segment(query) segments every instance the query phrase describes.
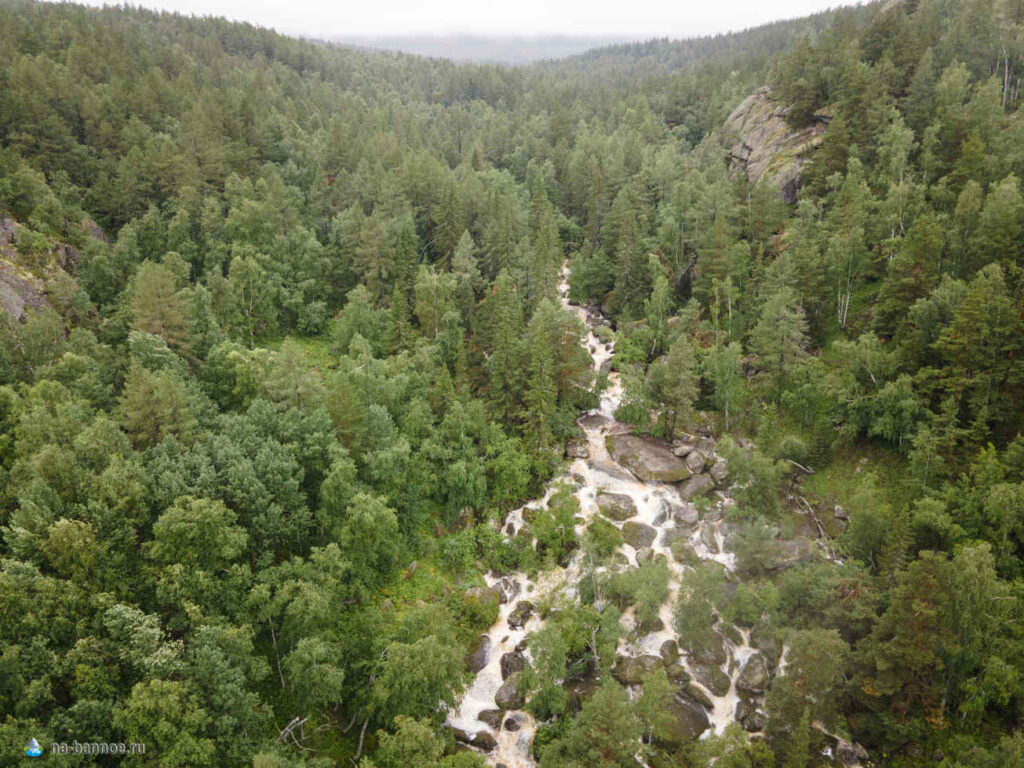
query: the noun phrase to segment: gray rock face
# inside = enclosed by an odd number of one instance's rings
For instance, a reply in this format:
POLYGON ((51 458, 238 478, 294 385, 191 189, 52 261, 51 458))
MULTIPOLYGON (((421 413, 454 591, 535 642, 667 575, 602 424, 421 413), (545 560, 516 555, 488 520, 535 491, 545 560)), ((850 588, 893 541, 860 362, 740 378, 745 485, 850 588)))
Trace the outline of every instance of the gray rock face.
POLYGON ((625 685, 633 685, 641 683, 644 676, 663 666, 663 661, 660 656, 646 655, 637 657, 618 656, 611 674, 621 683, 625 685))
POLYGON ((517 629, 523 627, 533 614, 534 610, 534 605, 529 600, 521 600, 515 607, 510 614, 508 619, 508 623, 511 628, 517 629))
POLYGON ((654 735, 657 743, 667 747, 677 747, 682 744, 697 739, 708 728, 710 724, 706 711, 702 705, 688 698, 677 695, 670 700, 668 708, 673 717, 666 726, 656 731, 654 735))
POLYGON ((655 541, 658 532, 653 527, 637 521, 630 520, 623 524, 622 529, 623 541, 638 550, 648 547, 655 541))
POLYGON ((495 737, 488 730, 481 730, 474 734, 470 733, 458 728, 452 728, 456 741, 476 747, 488 752, 494 749, 497 746, 495 737))
POLYGON ((752 629, 750 633, 750 645, 760 651, 760 653, 765 659, 770 671, 775 669, 780 661, 782 649, 778 639, 774 632, 761 623, 752 629))
POLYGON ((637 514, 636 504, 631 497, 625 494, 607 493, 598 493, 596 499, 598 507, 602 514, 611 519, 617 521, 622 521, 627 520, 637 514))
POLYGON ((516 651, 503 654, 500 660, 500 667, 502 680, 506 680, 512 675, 523 670, 526 665, 526 661, 525 656, 521 653, 516 651))
POLYGON ((681 459, 673 454, 667 444, 631 435, 614 435, 609 437, 609 452, 614 460, 629 470, 641 480, 648 482, 662 482, 671 483, 683 481, 689 477, 691 473, 681 459))
POLYGON ((768 669, 764 658, 759 654, 754 654, 743 667, 737 679, 736 685, 738 690, 756 694, 763 693, 769 682, 768 669))
POLYGON ((709 470, 709 474, 718 485, 724 484, 728 477, 728 471, 726 459, 718 457, 714 462, 709 470))
POLYGON ((499 688, 495 695, 495 701, 498 707, 504 710, 514 710, 521 709, 524 703, 524 696, 519 690, 519 673, 515 673, 508 678, 499 688))
POLYGON ((730 685, 730 679, 719 667, 713 664, 700 663, 691 665, 691 669, 695 680, 705 687, 715 696, 723 696, 728 693, 730 685))
POLYGON ((708 474, 698 474, 692 476, 684 482, 680 484, 678 491, 680 496, 684 501, 688 502, 705 495, 715 488, 715 481, 708 474))
POLYGON ((467 666, 470 672, 476 674, 486 666, 488 660, 490 648, 490 639, 486 636, 482 636, 474 647, 467 659, 467 666))

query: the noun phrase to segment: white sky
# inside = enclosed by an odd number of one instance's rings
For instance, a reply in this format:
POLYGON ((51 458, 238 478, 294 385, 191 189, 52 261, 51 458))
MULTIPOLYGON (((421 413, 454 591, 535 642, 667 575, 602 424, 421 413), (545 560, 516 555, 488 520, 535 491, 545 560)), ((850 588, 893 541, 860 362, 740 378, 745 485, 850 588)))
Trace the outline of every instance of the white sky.
POLYGON ((647 39, 654 37, 684 37, 737 30, 775 20, 798 17, 844 3, 825 0, 270 0, 141 0, 141 6, 198 15, 216 15, 269 27, 284 33, 327 39, 369 35, 437 34, 462 33, 489 35, 561 34, 566 35, 611 35, 647 39))

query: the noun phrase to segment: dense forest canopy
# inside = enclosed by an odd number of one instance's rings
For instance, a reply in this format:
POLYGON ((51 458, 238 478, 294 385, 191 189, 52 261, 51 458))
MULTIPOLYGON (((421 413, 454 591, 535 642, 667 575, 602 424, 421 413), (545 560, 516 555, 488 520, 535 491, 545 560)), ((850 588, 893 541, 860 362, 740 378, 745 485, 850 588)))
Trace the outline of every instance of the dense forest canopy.
POLYGON ((143 742, 145 755, 63 757, 69 765, 294 768, 484 766, 480 752, 456 748, 444 721, 469 681, 465 658, 500 612, 482 586, 484 573, 547 572, 582 552, 587 566, 574 609, 557 611, 530 640, 526 707, 539 724, 532 751, 540 766, 814 766, 834 763, 834 734, 866 748, 865 766, 1024 766, 1024 119, 1024 0, 909 0, 863 5, 713 38, 616 46, 530 67, 475 65, 297 41, 254 26, 133 9, 0 0, 0 751, 13 757, 29 742, 143 742), (616 572, 617 527, 593 522, 582 537, 572 529, 579 504, 557 490, 523 536, 502 533, 507 513, 544 493, 611 373, 625 389, 615 417, 638 435, 671 441, 702 430, 716 435, 729 467, 737 569, 728 573, 691 567, 673 613, 682 638, 699 647, 714 621, 785 655, 764 696, 761 723, 678 744, 662 735, 673 684, 660 671, 627 692, 609 676, 624 612, 657 614, 668 578, 657 560, 616 572), (770 174, 753 180, 735 160, 729 114, 761 86, 792 132, 828 125, 799 159, 800 190, 788 200, 770 174), (584 324, 559 302, 563 263, 569 264, 569 297, 611 321, 598 333, 616 349, 611 371, 594 371, 584 324), (811 516, 832 556, 772 566, 773 547, 811 516), (565 695, 568 682, 584 675, 602 682, 585 696, 565 695))

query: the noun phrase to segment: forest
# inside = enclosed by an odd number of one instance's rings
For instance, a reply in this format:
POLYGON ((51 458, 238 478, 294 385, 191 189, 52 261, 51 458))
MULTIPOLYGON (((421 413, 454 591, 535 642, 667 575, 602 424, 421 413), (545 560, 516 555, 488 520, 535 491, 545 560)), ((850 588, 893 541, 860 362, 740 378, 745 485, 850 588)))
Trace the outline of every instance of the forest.
POLYGON ((617 45, 527 66, 472 64, 293 39, 247 24, 121 7, 0 0, 0 765, 28 765, 26 743, 145 743, 143 755, 61 755, 61 765, 142 768, 521 768, 820 768, 824 766, 998 768, 1024 761, 1024 0, 885 0, 710 38, 617 45), (518 632, 494 682, 508 705, 469 731, 457 716, 500 662, 484 643, 494 626, 518 632))

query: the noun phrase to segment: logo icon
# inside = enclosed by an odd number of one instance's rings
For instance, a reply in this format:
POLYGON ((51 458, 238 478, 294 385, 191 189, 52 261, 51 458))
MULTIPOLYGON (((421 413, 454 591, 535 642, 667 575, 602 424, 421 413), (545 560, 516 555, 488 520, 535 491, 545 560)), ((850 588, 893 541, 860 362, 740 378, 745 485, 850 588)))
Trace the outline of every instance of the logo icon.
POLYGON ((32 738, 24 751, 27 756, 32 757, 39 757, 44 753, 35 738, 32 738))

